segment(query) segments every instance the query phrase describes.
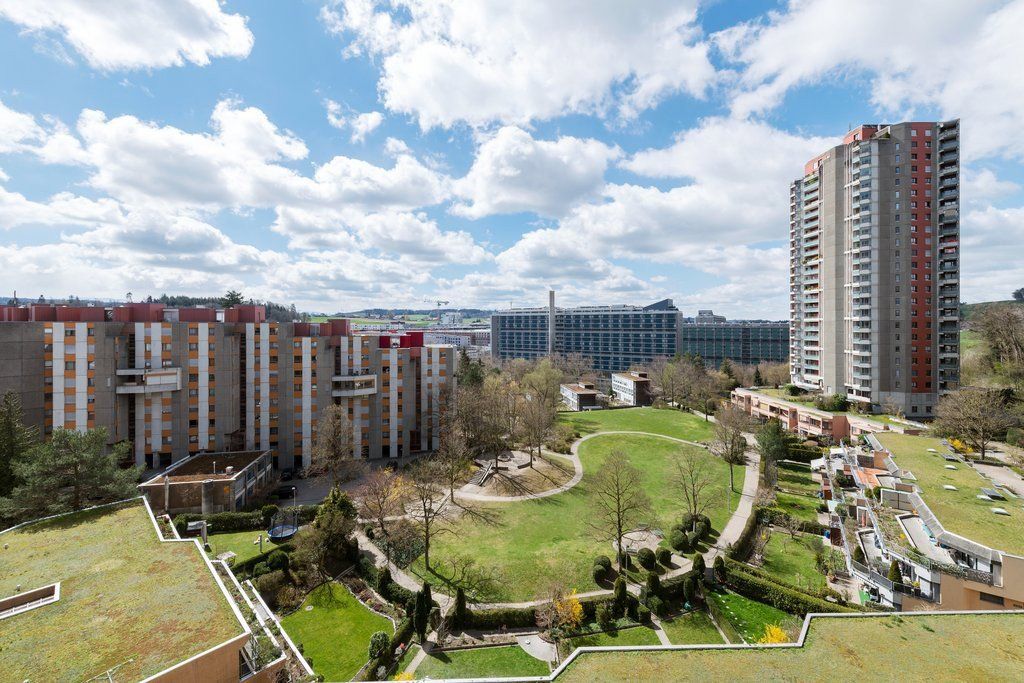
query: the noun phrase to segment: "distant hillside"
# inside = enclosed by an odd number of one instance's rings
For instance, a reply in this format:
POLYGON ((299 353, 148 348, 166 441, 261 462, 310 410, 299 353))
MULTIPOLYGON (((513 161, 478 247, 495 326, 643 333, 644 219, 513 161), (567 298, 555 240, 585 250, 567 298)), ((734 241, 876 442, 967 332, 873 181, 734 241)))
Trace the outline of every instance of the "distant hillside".
POLYGON ((981 314, 987 308, 999 305, 1012 305, 1024 307, 1024 302, 1013 300, 1002 300, 1004 301, 981 302, 968 304, 966 303, 961 303, 960 308, 961 319, 965 322, 969 322, 981 314))

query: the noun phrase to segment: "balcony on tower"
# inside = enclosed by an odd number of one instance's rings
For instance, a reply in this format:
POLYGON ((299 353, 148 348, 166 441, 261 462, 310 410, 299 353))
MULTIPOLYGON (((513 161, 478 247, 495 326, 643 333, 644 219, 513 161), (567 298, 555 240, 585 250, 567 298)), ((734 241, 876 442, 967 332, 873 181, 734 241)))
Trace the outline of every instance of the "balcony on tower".
POLYGON ((336 375, 332 376, 332 397, 358 397, 375 395, 377 392, 377 375, 368 373, 366 374, 356 374, 336 375))
POLYGON ((116 389, 116 394, 151 394, 178 391, 182 388, 181 377, 181 367, 164 367, 155 369, 147 368, 121 368, 116 371, 118 382, 116 389))

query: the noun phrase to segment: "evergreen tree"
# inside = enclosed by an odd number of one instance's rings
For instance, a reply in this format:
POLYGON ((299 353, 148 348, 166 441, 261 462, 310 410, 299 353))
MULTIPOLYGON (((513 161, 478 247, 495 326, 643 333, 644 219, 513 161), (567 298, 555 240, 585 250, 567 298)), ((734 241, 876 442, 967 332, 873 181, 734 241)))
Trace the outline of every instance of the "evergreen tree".
POLYGON ((129 498, 137 495, 138 468, 120 469, 118 462, 129 457, 130 444, 123 442, 115 445, 112 452, 106 453, 107 432, 103 428, 81 432, 57 427, 48 442, 35 446, 14 467, 14 473, 19 482, 0 506, 0 511, 17 518, 34 518, 80 509, 92 505, 129 498))
POLYGON ((468 618, 467 603, 464 589, 461 586, 457 588, 454 612, 454 626, 465 628, 468 624, 468 618))
POLYGON ((903 584, 903 576, 898 561, 894 558, 891 562, 888 572, 887 578, 892 582, 896 584, 903 584))
POLYGON ((229 290, 221 299, 220 304, 225 308, 229 308, 235 305, 243 304, 244 298, 240 292, 233 290, 229 290))
POLYGON ((429 583, 425 583, 423 589, 416 594, 416 603, 413 618, 414 628, 419 637, 421 644, 425 641, 431 607, 431 600, 429 583))
POLYGON ((38 435, 36 427, 26 426, 22 421, 23 413, 19 394, 12 391, 6 393, 0 401, 0 498, 9 495, 17 483, 14 471, 15 466, 35 443, 38 435))
POLYGON ((764 379, 760 371, 759 367, 755 369, 753 380, 754 386, 760 387, 764 385, 764 379))

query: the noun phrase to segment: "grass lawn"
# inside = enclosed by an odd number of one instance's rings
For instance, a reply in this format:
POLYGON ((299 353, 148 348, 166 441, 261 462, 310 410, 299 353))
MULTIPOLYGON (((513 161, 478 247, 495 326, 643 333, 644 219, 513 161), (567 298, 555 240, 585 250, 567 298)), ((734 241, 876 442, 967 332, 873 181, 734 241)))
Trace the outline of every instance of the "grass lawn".
POLYGON ((716 592, 708 592, 708 599, 714 600, 724 615, 748 643, 753 643, 763 637, 767 625, 780 625, 789 634, 791 639, 795 639, 799 631, 801 620, 774 607, 750 599, 730 591, 716 592))
POLYGON ((323 675, 327 681, 349 681, 368 660, 368 647, 371 635, 379 630, 393 634, 393 625, 389 620, 371 611, 356 599, 343 585, 331 583, 322 585, 310 593, 297 611, 281 619, 282 625, 294 642, 302 647, 305 655, 317 674, 323 675))
POLYGON ((891 451, 899 468, 909 470, 915 475, 923 500, 947 530, 992 548, 1015 554, 1024 554, 1024 509, 1019 500, 996 501, 980 500, 976 497, 982 487, 992 487, 992 483, 966 464, 945 462, 941 454, 948 451, 939 439, 886 433, 876 435, 882 445, 891 451), (1008 516, 993 514, 991 507, 1002 507, 1008 512, 1008 516), (944 484, 958 487, 955 491, 943 489, 944 484), (950 464, 957 466, 955 470, 945 469, 950 464), (929 453, 927 448, 934 448, 938 453, 929 453))
POLYGON ((0 550, 0 596, 13 595, 19 585, 26 591, 61 581, 59 601, 0 621, 0 659, 4 681, 88 680, 118 665, 117 680, 140 680, 243 633, 243 628, 194 542, 161 542, 146 510, 137 500, 132 504, 76 513, 31 525, 0 535, 0 542, 9 547, 0 550))
POLYGON ((750 681, 793 680, 818 682, 872 680, 879 678, 879 663, 888 663, 895 667, 888 676, 917 681, 942 680, 1017 681, 1024 666, 1024 614, 980 615, 950 615, 911 613, 860 617, 821 617, 813 619, 804 647, 788 649, 745 648, 736 650, 690 650, 620 653, 590 653, 581 655, 558 677, 557 682, 622 680, 641 681, 692 680, 712 681, 750 681))
POLYGON ((690 413, 672 409, 658 409, 648 407, 644 408, 613 409, 584 412, 559 412, 559 421, 570 424, 582 435, 602 431, 640 431, 663 435, 698 442, 713 439, 713 425, 690 413))
POLYGON ((654 630, 646 626, 636 626, 614 631, 594 633, 570 638, 559 643, 560 652, 563 658, 579 647, 631 646, 636 645, 659 645, 660 641, 654 630))
POLYGON ((821 541, 818 537, 803 535, 792 538, 786 531, 776 530, 771 535, 765 548, 762 569, 784 581, 809 589, 820 589, 826 585, 826 577, 816 568, 814 547, 821 547, 821 541))
MULTIPOLYGON (((623 450, 642 474, 644 487, 652 502, 655 514, 652 524, 666 531, 682 514, 681 496, 672 491, 669 485, 674 459, 687 450, 695 451, 708 459, 715 477, 713 488, 719 502, 708 513, 714 528, 722 529, 731 513, 726 507, 729 466, 702 449, 656 437, 632 435, 605 435, 586 441, 579 450, 584 470, 583 480, 567 492, 545 498, 509 503, 482 504, 475 509, 493 519, 494 524, 486 524, 472 516, 464 516, 455 523, 453 532, 438 536, 431 545, 431 559, 435 567, 452 558, 475 559, 478 567, 495 568, 500 578, 493 590, 468 596, 476 602, 524 601, 544 595, 555 577, 582 592, 597 589, 590 574, 594 556, 614 554, 611 541, 598 541, 586 521, 593 516, 590 508, 588 485, 601 462, 614 450, 623 450)), ((425 573, 420 557, 412 566, 413 571, 423 577, 425 573)), ((745 469, 737 468, 737 488, 742 487, 745 469)), ((442 590, 443 579, 428 574, 428 579, 442 590)), ((738 503, 739 495, 732 495, 733 507, 738 503)))
POLYGON ((671 642, 676 645, 695 644, 720 644, 724 642, 723 638, 712 622, 710 616, 705 611, 693 611, 670 619, 662 619, 662 627, 671 642))
POLYGON ((792 516, 801 520, 814 522, 817 521, 817 510, 822 501, 816 497, 797 495, 781 492, 776 492, 776 506, 786 511, 792 516))
POLYGON ((263 554, 268 554, 277 547, 274 543, 270 542, 265 531, 245 531, 229 533, 212 534, 207 537, 211 549, 210 554, 211 559, 222 553, 230 551, 235 553, 234 563, 239 563, 260 555, 260 545, 253 542, 261 535, 263 536, 263 554))
POLYGON ((547 676, 550 672, 549 666, 525 652, 521 647, 515 645, 443 652, 436 652, 429 655, 420 663, 415 672, 416 679, 478 678, 524 676, 547 676))
POLYGON ((815 497, 820 489, 820 483, 813 480, 811 471, 808 469, 783 465, 779 465, 778 469, 777 484, 780 487, 792 492, 815 497))

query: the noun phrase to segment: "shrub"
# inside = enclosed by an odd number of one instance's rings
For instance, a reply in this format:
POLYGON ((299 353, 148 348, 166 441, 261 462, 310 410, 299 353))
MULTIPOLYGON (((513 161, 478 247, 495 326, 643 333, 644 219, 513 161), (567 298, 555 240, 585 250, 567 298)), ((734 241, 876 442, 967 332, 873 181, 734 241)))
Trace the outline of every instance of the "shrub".
POLYGON ((633 621, 639 621, 639 609, 641 606, 638 599, 634 596, 628 594, 626 602, 626 616, 633 621))
POLYGON ((715 559, 713 565, 713 571, 716 583, 724 583, 727 578, 727 573, 724 558, 719 554, 715 559))
POLYGON ((797 396, 803 393, 803 390, 797 386, 793 384, 785 384, 784 388, 786 392, 789 396, 797 396))
POLYGON ((706 571, 706 566, 704 558, 702 554, 696 553, 693 558, 693 565, 692 570, 700 582, 703 582, 706 571))
POLYGON ((596 622, 602 630, 608 630, 613 621, 612 612, 608 604, 600 604, 595 611, 596 622))
POLYGON ((620 576, 614 581, 613 594, 613 616, 620 619, 625 613, 627 606, 627 587, 624 577, 620 576))
POLYGON ((671 565, 672 554, 670 550, 666 548, 658 548, 656 555, 658 563, 662 565, 667 567, 671 565))
POLYGON ((656 565, 655 553, 650 548, 644 547, 646 548, 641 548, 637 554, 637 560, 641 567, 648 570, 653 570, 656 565))
POLYGON ((898 584, 903 584, 903 578, 898 561, 894 558, 890 564, 887 576, 888 580, 898 584))
POLYGON ((594 566, 600 566, 606 570, 606 571, 610 571, 612 568, 612 564, 611 559, 605 555, 601 555, 596 557, 594 561, 594 566))
POLYGON ((687 533, 687 542, 690 548, 690 551, 696 551, 700 540, 700 538, 695 530, 687 533))
POLYGON ((687 553, 691 551, 692 547, 690 543, 686 532, 679 528, 673 528, 669 537, 669 542, 673 549, 681 553, 687 553))
POLYGON ((369 659, 376 659, 380 658, 387 654, 391 644, 391 638, 385 631, 379 631, 374 633, 371 637, 368 649, 369 659))
POLYGON ((253 566, 252 570, 252 575, 254 578, 258 578, 270 572, 270 568, 266 561, 262 561, 253 566))
POLYGON ((396 644, 402 644, 408 646, 413 634, 414 626, 411 619, 406 618, 398 623, 393 637, 392 642, 396 644))
POLYGON ((702 540, 706 539, 709 533, 710 527, 706 521, 702 520, 697 523, 695 530, 696 535, 697 539, 702 540))
POLYGON ((660 578, 655 572, 649 572, 646 578, 646 588, 649 596, 656 596, 660 594, 661 587, 660 578))
POLYGON ((683 530, 687 532, 694 530, 694 524, 699 520, 699 516, 689 512, 683 514, 680 525, 683 530))
POLYGON ((289 567, 289 557, 286 553, 279 549, 275 549, 267 556, 266 563, 269 569, 275 571, 287 571, 289 567))
POLYGON ((726 553, 730 558, 737 559, 746 559, 751 552, 753 543, 756 538, 761 516, 761 508, 755 508, 749 516, 745 525, 738 539, 731 546, 726 553))
POLYGON ((853 561, 863 564, 865 563, 865 555, 860 545, 857 545, 854 550, 852 557, 853 561))
POLYGON ((283 571, 273 571, 265 574, 255 579, 254 584, 260 594, 272 609, 278 608, 278 595, 280 590, 286 583, 286 578, 283 571))
POLYGON ((647 607, 643 605, 639 605, 637 609, 637 616, 636 620, 640 623, 645 625, 651 623, 651 610, 647 607))
POLYGON ((687 575, 683 583, 683 593, 685 601, 691 605, 695 604, 696 592, 696 583, 693 575, 687 575))
POLYGON ((779 584, 770 580, 739 569, 740 565, 735 564, 730 567, 728 578, 730 586, 739 593, 749 598, 766 603, 791 614, 805 615, 810 612, 821 612, 834 613, 858 611, 779 584))
POLYGON ((264 528, 270 528, 270 524, 273 518, 279 511, 279 507, 277 505, 269 504, 263 506, 260 511, 262 522, 264 528))
POLYGON ((665 608, 665 603, 658 596, 648 597, 647 606, 651 613, 661 616, 664 612, 665 608))
POLYGON ((844 395, 836 393, 829 396, 820 396, 814 399, 814 403, 815 407, 821 410, 836 412, 840 412, 848 410, 849 406, 849 401, 844 395))
POLYGON ((503 628, 523 628, 536 626, 536 608, 530 607, 528 608, 501 608, 468 612, 470 625, 474 628, 482 630, 497 630, 503 628))
POLYGON ((592 568, 592 577, 595 583, 601 584, 605 581, 607 574, 606 570, 602 565, 595 564, 592 568))

